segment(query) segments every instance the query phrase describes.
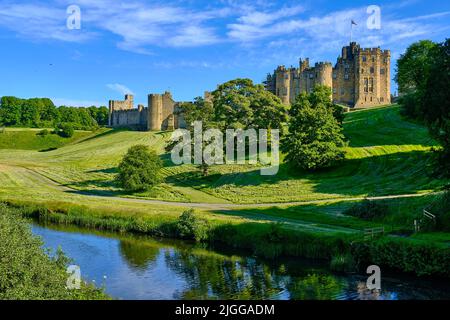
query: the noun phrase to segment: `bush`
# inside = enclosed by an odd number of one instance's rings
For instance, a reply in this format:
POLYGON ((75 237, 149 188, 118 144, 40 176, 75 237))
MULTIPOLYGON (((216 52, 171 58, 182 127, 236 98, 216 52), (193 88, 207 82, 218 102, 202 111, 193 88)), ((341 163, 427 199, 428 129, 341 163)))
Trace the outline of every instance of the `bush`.
POLYGON ((352 244, 351 250, 352 254, 360 267, 376 264, 382 267, 409 273, 414 273, 419 276, 439 276, 450 277, 450 251, 448 247, 429 244, 424 242, 392 237, 384 237, 376 241, 364 242, 356 242, 352 244))
POLYGON ((208 222, 204 219, 198 218, 194 213, 194 209, 189 209, 191 210, 184 211, 179 218, 177 223, 177 227, 180 237, 187 239, 192 239, 198 242, 204 241, 208 239, 209 231, 209 227, 208 222))
POLYGON ((348 209, 343 212, 344 214, 352 216, 366 220, 373 220, 378 218, 381 219, 387 215, 389 207, 384 203, 379 201, 367 200, 367 199, 363 201, 354 205, 348 209))
POLYGON ((65 300, 70 299, 103 299, 108 297, 101 292, 90 285, 86 285, 82 281, 80 290, 68 290, 65 288, 67 278, 66 267, 69 260, 59 249, 54 257, 50 258, 42 248, 43 243, 40 239, 32 234, 29 224, 21 217, 19 211, 7 207, 3 204, 0 204, 0 300, 7 299, 61 299, 65 300))
POLYGON ((119 173, 116 179, 123 188, 128 191, 143 191, 153 187, 161 181, 160 176, 160 171, 163 166, 161 160, 155 151, 150 151, 147 146, 141 145, 137 145, 130 148, 127 153, 123 158, 118 168, 119 173))
POLYGON ((39 136, 46 136, 50 134, 50 131, 47 129, 42 129, 44 130, 40 130, 38 133, 39 136))
POLYGON ((56 130, 57 134, 65 138, 69 138, 73 137, 74 133, 75 132, 72 124, 68 123, 63 123, 59 125, 58 126, 56 130))
POLYGON ((433 202, 429 208, 429 211, 436 216, 436 223, 433 230, 441 231, 450 232, 450 191, 446 191, 443 195, 438 198, 435 202, 433 202))

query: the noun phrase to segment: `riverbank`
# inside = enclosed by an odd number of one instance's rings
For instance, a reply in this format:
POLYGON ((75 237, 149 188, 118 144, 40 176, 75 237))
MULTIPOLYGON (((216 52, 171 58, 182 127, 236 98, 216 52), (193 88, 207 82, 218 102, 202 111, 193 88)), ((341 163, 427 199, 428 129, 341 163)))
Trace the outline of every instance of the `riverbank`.
POLYGON ((361 270, 372 264, 378 265, 382 268, 398 272, 414 274, 418 276, 426 276, 450 278, 450 248, 444 243, 435 243, 418 239, 387 235, 364 241, 364 235, 360 233, 332 232, 324 232, 293 228, 289 224, 268 222, 260 222, 242 219, 228 219, 198 211, 188 219, 181 220, 178 215, 133 215, 128 212, 95 210, 84 206, 55 204, 51 207, 40 204, 10 203, 8 204, 16 209, 21 215, 43 223, 47 222, 65 225, 75 225, 87 228, 125 233, 143 234, 168 238, 195 239, 200 242, 224 244, 231 247, 249 250, 258 256, 274 259, 281 256, 300 257, 327 260, 335 270, 346 271, 361 270))
POLYGON ((68 276, 65 269, 71 260, 58 250, 49 255, 49 252, 43 249, 41 239, 32 234, 28 223, 25 219, 21 218, 18 210, 9 208, 0 203, 0 300, 85 300, 110 299, 103 291, 81 281, 79 289, 71 290, 66 288, 68 276))
POLYGON ((237 249, 219 245, 208 245, 192 241, 178 240, 95 230, 72 226, 32 223, 32 232, 43 239, 45 247, 54 248, 60 246, 80 267, 82 276, 87 280, 102 285, 107 293, 116 299, 199 300, 211 299, 230 300, 240 299, 251 300, 400 300, 437 300, 449 298, 449 281, 426 279, 400 274, 389 274, 386 270, 382 270, 382 290, 374 292, 365 288, 367 277, 365 272, 347 274, 331 271, 328 264, 321 260, 284 257, 269 259, 254 256, 251 251, 237 249))

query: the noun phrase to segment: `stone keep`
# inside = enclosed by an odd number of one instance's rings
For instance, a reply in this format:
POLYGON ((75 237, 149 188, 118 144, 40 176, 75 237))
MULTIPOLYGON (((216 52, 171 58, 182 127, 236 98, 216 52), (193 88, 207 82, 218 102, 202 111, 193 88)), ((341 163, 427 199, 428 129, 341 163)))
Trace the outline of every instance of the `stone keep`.
POLYGON ((177 109, 178 103, 174 101, 170 92, 166 92, 163 94, 148 94, 148 106, 147 108, 139 104, 137 109, 134 108, 132 95, 125 95, 125 101, 109 101, 109 127, 127 127, 135 129, 156 131, 167 130, 172 130, 184 127, 184 122, 181 115, 177 115, 175 111, 177 109))
POLYGON ((377 48, 362 49, 356 42, 351 42, 349 46, 345 46, 334 67, 328 62, 316 63, 312 68, 309 64, 309 59, 299 60, 299 68, 279 66, 273 73, 268 75, 264 83, 267 90, 278 96, 284 104, 292 104, 301 92, 311 92, 316 85, 325 85, 332 88, 332 100, 336 103, 344 104, 354 108, 364 108, 391 103, 390 84, 390 51, 377 48))

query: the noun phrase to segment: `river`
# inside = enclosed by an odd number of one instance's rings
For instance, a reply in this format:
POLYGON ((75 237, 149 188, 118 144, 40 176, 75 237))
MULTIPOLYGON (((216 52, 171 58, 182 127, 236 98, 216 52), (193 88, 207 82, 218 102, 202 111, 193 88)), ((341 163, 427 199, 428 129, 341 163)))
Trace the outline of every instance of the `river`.
POLYGON ((58 246, 80 267, 83 279, 104 287, 106 292, 116 299, 148 299, 152 300, 167 299, 329 299, 335 300, 372 299, 400 300, 405 299, 450 299, 449 282, 422 280, 412 277, 386 275, 382 274, 381 283, 382 291, 374 294, 365 289, 366 275, 332 273, 323 262, 300 259, 287 258, 272 260, 258 258, 244 251, 221 248, 209 248, 190 242, 94 231, 75 227, 45 226, 33 224, 32 229, 34 234, 41 236, 44 242, 44 246, 55 251, 58 246))

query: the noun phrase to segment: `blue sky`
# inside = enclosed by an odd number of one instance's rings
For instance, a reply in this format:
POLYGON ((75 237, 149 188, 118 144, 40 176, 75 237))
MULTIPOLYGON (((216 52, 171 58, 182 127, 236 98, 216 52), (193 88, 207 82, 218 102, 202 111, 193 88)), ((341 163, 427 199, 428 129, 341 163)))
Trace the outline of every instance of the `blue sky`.
POLYGON ((18 1, 0 0, 0 96, 11 95, 22 97, 49 97, 58 105, 106 105, 109 99, 122 99, 125 92, 135 93, 135 101, 146 105, 147 94, 171 90, 176 100, 190 100, 208 90, 213 90, 218 84, 237 77, 248 77, 259 83, 279 64, 297 65, 299 57, 310 57, 312 63, 319 61, 335 62, 342 46, 349 42, 351 18, 358 23, 353 32, 353 39, 365 47, 379 47, 392 50, 392 65, 410 43, 424 38, 442 42, 450 33, 450 3, 444 0, 357 1, 335 1, 313 0, 298 1, 222 0, 217 1, 83 0, 50 0, 44 1, 22 0, 18 1), (370 5, 378 5, 381 9, 381 29, 368 29, 365 24, 369 16, 366 9, 370 5), (67 7, 76 4, 81 10, 81 29, 67 29, 67 7))

